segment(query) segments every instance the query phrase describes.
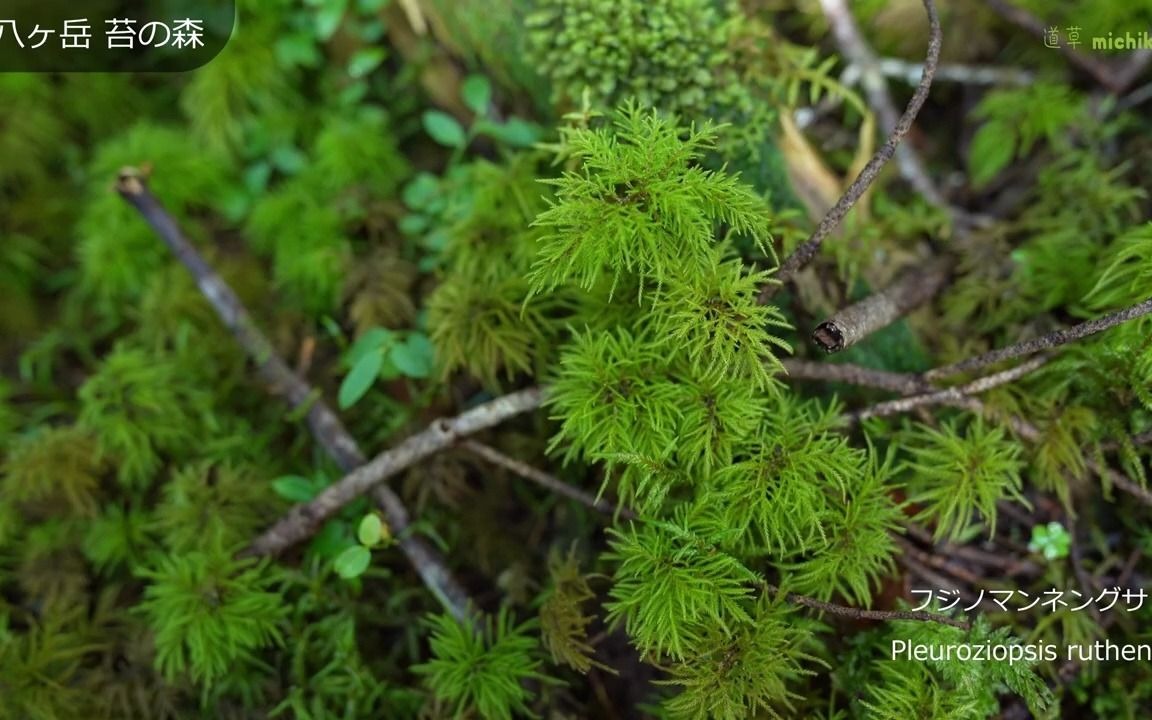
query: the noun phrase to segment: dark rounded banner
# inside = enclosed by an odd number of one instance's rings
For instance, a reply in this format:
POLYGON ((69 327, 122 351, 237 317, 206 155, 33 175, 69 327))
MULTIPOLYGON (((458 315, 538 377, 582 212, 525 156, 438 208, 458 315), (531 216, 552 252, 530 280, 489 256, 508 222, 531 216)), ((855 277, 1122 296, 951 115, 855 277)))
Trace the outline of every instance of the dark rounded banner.
POLYGON ((3 0, 0 4, 0 72, 185 72, 204 65, 214 58, 229 41, 235 22, 235 0, 29 0, 3 0))

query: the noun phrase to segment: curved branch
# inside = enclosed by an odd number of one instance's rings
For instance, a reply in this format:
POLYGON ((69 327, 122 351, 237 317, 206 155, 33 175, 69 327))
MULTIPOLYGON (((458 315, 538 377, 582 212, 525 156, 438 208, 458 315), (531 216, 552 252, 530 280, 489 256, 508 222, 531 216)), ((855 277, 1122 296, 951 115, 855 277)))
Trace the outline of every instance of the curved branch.
POLYGON ((1005 360, 1066 344, 1089 336, 1136 318, 1152 313, 1152 298, 1133 306, 1065 329, 1054 331, 1043 336, 995 350, 958 362, 932 369, 923 374, 923 378, 929 381, 983 367, 1005 360))
POLYGON ((936 258, 907 268, 888 286, 851 305, 836 312, 832 317, 818 325, 812 335, 813 340, 828 353, 837 352, 851 346, 872 333, 889 325, 931 299, 944 285, 948 278, 950 263, 947 259, 936 258))
POLYGON ((442 418, 431 423, 429 427, 356 468, 308 502, 298 505, 252 542, 246 552, 258 555, 275 554, 315 533, 321 524, 358 497, 368 492, 380 483, 439 451, 448 448, 467 436, 500 423, 514 416, 539 407, 542 401, 542 391, 538 388, 530 388, 503 396, 451 418, 442 418))
POLYGON ((812 260, 826 238, 839 226, 843 219, 876 178, 883 167, 892 157, 897 146, 908 132, 916 116, 927 98, 938 62, 942 39, 942 35, 934 0, 922 0, 928 17, 930 34, 927 55, 921 80, 905 110, 886 140, 807 240, 796 249, 782 264, 772 280, 761 288, 759 303, 765 303, 789 280, 812 260))
MULTIPOLYGON (((795 593, 787 593, 783 598, 790 603, 849 618, 886 621, 905 620, 940 623, 966 630, 970 629, 970 623, 932 612, 911 610, 901 611, 870 610, 838 605, 795 593)), ((768 583, 762 583, 765 590, 772 594, 780 594, 780 588, 768 583)))
MULTIPOLYGON (((186 238, 175 221, 147 187, 145 174, 134 168, 122 168, 115 188, 123 198, 135 208, 194 277, 200 290, 257 368, 259 376, 294 409, 307 406, 307 422, 312 434, 342 469, 350 470, 364 464, 365 459, 359 447, 339 418, 307 383, 288 366, 255 323, 239 298, 186 238)), ((398 496, 388 487, 378 487, 374 497, 383 510, 389 526, 400 540, 401 548, 425 584, 448 610, 459 619, 466 619, 472 603, 467 593, 454 577, 439 553, 418 536, 406 531, 411 524, 407 510, 398 496)), ((323 507, 319 512, 307 506, 297 506, 292 513, 257 540, 248 550, 248 554, 270 554, 283 549, 293 542, 310 536, 320 522, 340 508, 323 507), (301 515, 315 522, 310 523, 294 520, 301 515)))

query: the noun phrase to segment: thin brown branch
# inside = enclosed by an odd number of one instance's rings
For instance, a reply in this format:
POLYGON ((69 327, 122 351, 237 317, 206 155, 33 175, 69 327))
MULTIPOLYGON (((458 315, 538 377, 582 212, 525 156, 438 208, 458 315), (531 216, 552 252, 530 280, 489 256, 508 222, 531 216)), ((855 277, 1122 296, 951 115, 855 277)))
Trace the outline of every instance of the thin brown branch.
MULTIPOLYGON (((856 619, 888 621, 899 620, 908 620, 939 623, 967 630, 971 624, 941 614, 924 611, 890 611, 862 609, 839 605, 794 593, 787 593, 784 598, 787 602, 836 615, 856 619)), ((763 588, 772 595, 779 595, 781 591, 777 586, 764 582, 763 588)))
POLYGON ((841 383, 886 390, 906 395, 930 391, 932 387, 916 375, 874 369, 848 363, 828 362, 817 362, 794 359, 783 359, 781 363, 788 377, 801 380, 814 380, 841 383))
POLYGON ((978 598, 965 588, 955 588, 956 584, 953 580, 943 576, 908 554, 901 554, 900 561, 910 572, 929 584, 930 587, 937 589, 956 589, 959 593, 960 599, 967 605, 978 598))
MULTIPOLYGON (((133 168, 125 168, 120 171, 116 188, 122 197, 137 210, 194 277, 201 292, 256 366, 260 377, 294 409, 307 405, 307 422, 312 434, 341 468, 349 470, 365 463, 363 454, 340 420, 306 382, 287 365, 256 325, 238 297, 186 238, 174 220, 148 188, 143 173, 133 168)), ((400 540, 401 548, 424 582, 449 611, 459 619, 467 618, 470 600, 465 590, 456 580, 437 551, 420 538, 406 531, 410 524, 408 513, 399 497, 386 487, 379 487, 375 494, 390 527, 400 540)), ((267 543, 254 547, 255 554, 271 553, 285 546, 267 543)))
POLYGON ((1043 571, 1032 561, 1010 554, 998 548, 999 552, 992 552, 970 545, 960 545, 949 542, 940 543, 924 528, 913 522, 908 522, 903 526, 908 535, 933 548, 946 557, 955 557, 973 564, 997 569, 1002 576, 1009 577, 1020 575, 1040 575, 1043 571))
POLYGON ((1054 331, 1043 336, 995 350, 961 361, 927 371, 923 376, 925 380, 932 380, 980 368, 1013 358, 1066 344, 1089 336, 1136 318, 1152 313, 1152 298, 1125 309, 1074 326, 1070 328, 1054 331))
POLYGON ((493 464, 503 467, 524 478, 531 481, 552 492, 577 501, 594 510, 625 519, 633 519, 637 516, 628 508, 618 507, 609 501, 596 497, 557 478, 529 464, 508 456, 485 444, 474 440, 465 440, 460 446, 493 464))
MULTIPOLYGON (((1133 59, 1122 68, 1080 51, 1062 41, 1058 45, 1057 49, 1070 63, 1089 74, 1100 84, 1114 94, 1120 94, 1131 84, 1142 69, 1144 60, 1137 53, 1133 53, 1133 59)), ((1047 37, 1050 24, 1005 0, 985 0, 989 7, 1003 19, 1025 30, 1040 40, 1047 37)))
POLYGON ((942 36, 934 0, 922 0, 928 16, 930 34, 923 76, 905 110, 886 140, 837 202, 827 213, 811 236, 802 244, 783 262, 772 281, 762 286, 759 298, 760 303, 767 303, 778 289, 811 261, 827 237, 839 226, 843 219, 874 181, 883 167, 892 157, 897 146, 909 131, 916 116, 927 98, 938 61, 942 36))
MULTIPOLYGON (((1120 101, 1116 103, 1115 112, 1123 112, 1128 111, 1136 107, 1152 98, 1152 83, 1147 83, 1139 88, 1135 89, 1123 97, 1120 101)), ((1147 55, 1142 56, 1142 60, 1145 58, 1152 58, 1152 51, 1148 51, 1147 55)))
MULTIPOLYGON (((860 69, 864 89, 870 106, 879 119, 881 130, 885 133, 891 133, 897 127, 899 116, 896 106, 888 89, 878 58, 861 33, 846 0, 820 0, 821 7, 839 47, 844 57, 860 69)), ((895 147, 895 159, 902 176, 932 205, 951 212, 949 205, 930 177, 923 160, 911 145, 904 143, 895 147)))
POLYGON ((371 490, 382 481, 399 473, 426 458, 455 444, 467 436, 501 423, 514 416, 538 408, 542 401, 542 391, 536 387, 505 395, 451 418, 442 418, 431 423, 429 427, 379 455, 349 473, 308 502, 296 506, 252 543, 247 551, 256 555, 275 554, 296 543, 305 540, 317 531, 321 524, 358 497, 371 490))
POLYGON ((901 547, 904 553, 931 567, 943 572, 974 587, 978 588, 985 583, 984 579, 973 572, 950 561, 944 556, 934 554, 922 550, 906 539, 897 538, 897 542, 901 547))
POLYGON ((1116 72, 1116 84, 1120 89, 1117 93, 1124 92, 1134 84, 1152 62, 1152 50, 1145 48, 1133 51, 1128 57, 1128 61, 1116 72))
POLYGON ((963 402, 971 396, 1014 381, 1034 371, 1048 361, 1047 356, 1038 356, 1016 367, 986 376, 965 384, 934 392, 887 401, 849 413, 849 418, 855 423, 874 417, 879 417, 906 412, 921 406, 940 404, 952 404, 963 402))
POLYGON ((813 340, 828 353, 838 352, 853 345, 869 335, 889 325, 929 300, 943 287, 949 276, 950 263, 945 258, 935 258, 905 269, 890 285, 835 313, 832 317, 818 325, 812 334, 813 340))

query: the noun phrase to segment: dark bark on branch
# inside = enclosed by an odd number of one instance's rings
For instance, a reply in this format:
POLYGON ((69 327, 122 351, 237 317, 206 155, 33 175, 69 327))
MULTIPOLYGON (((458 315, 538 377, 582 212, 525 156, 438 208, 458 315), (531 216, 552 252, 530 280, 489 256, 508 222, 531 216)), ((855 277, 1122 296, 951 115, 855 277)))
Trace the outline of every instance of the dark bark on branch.
POLYGON ((812 335, 813 340, 827 353, 837 352, 853 345, 869 335, 893 323, 915 308, 930 300, 944 285, 949 275, 949 262, 943 259, 935 259, 906 269, 887 287, 840 311, 816 327, 812 335))
MULTIPOLYGON (((293 408, 307 407, 307 422, 312 434, 341 468, 348 471, 363 464, 365 459, 360 449, 337 416, 303 379, 278 356, 272 344, 259 329, 237 296, 185 237, 174 220, 147 187, 144 175, 133 167, 120 170, 116 188, 120 195, 138 211, 195 279, 200 290, 257 368, 259 376, 293 408)), ((410 524, 408 513, 399 497, 387 487, 379 487, 374 494, 393 533, 400 539, 401 548, 425 583, 450 613, 460 619, 466 618, 471 600, 453 576, 439 553, 420 538, 406 531, 410 524)), ((317 521, 313 524, 293 525, 294 530, 308 529, 302 534, 286 534, 283 519, 248 549, 247 554, 272 554, 291 543, 277 544, 273 541, 288 536, 294 541, 307 538, 323 518, 297 506, 289 517, 304 516, 317 521)))
POLYGON ((892 391, 904 395, 931 391, 932 387, 915 375, 874 369, 847 363, 824 363, 792 359, 783 359, 781 363, 788 377, 795 379, 837 382, 892 391))
MULTIPOLYGON (((869 105, 879 119, 881 130, 885 133, 893 132, 899 121, 899 114, 887 86, 878 58, 859 30, 846 0, 821 0, 821 7, 843 56, 861 69, 861 78, 869 105)), ((909 144, 905 143, 895 147, 895 159, 902 176, 931 204, 951 214, 952 209, 932 180, 921 157, 909 144)))
MULTIPOLYGON (((795 593, 787 593, 783 598, 790 603, 849 618, 886 621, 899 620, 908 620, 940 623, 967 630, 971 624, 941 614, 923 611, 890 611, 862 609, 838 605, 795 593)), ((780 589, 775 585, 763 583, 765 590, 774 595, 779 595, 780 589)))
POLYGON ((255 540, 248 551, 255 554, 274 554, 311 536, 321 524, 345 506, 380 483, 432 455, 453 445, 469 435, 499 424, 512 417, 539 407, 542 400, 542 391, 536 387, 509 394, 469 410, 453 418, 442 418, 431 423, 429 427, 353 470, 307 503, 298 505, 255 540))
POLYGON ((1152 298, 1131 307, 1080 324, 1069 328, 1055 331, 1038 338, 1018 343, 955 363, 927 371, 923 376, 928 381, 991 365, 1001 361, 1055 347, 1084 338, 1136 318, 1152 313, 1152 298))
POLYGON ((529 464, 510 457, 485 444, 472 440, 467 440, 462 443, 463 448, 496 465, 501 466, 555 493, 577 501, 592 509, 624 519, 634 519, 636 516, 634 512, 627 508, 617 506, 602 498, 598 498, 555 477, 529 464))
POLYGON ((780 287, 811 261, 824 241, 840 224, 843 219, 876 178, 883 167, 892 158, 896 147, 908 132, 916 116, 927 98, 939 57, 942 36, 934 0, 922 0, 928 16, 930 31, 927 55, 921 80, 901 117, 883 145, 878 150, 834 206, 827 213, 811 236, 790 255, 781 265, 772 281, 762 286, 759 298, 760 303, 767 303, 780 287))
POLYGON ((918 407, 936 404, 950 404, 962 401, 971 396, 998 386, 1012 382, 1032 372, 1048 361, 1047 356, 1040 356, 1008 370, 982 377, 969 383, 926 394, 912 396, 884 402, 849 413, 849 418, 855 423, 874 417, 880 417, 909 411, 918 407))

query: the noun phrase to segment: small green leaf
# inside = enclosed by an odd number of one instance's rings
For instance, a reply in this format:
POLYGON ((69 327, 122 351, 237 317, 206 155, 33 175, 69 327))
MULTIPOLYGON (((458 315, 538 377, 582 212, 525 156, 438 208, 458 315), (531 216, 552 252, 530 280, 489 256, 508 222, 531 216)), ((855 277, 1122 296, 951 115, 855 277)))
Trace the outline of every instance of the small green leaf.
POLYGON ((334 561, 334 567, 340 578, 351 579, 361 576, 367 569, 371 561, 371 550, 361 545, 354 545, 344 550, 334 561))
POLYGON ((442 145, 455 148, 463 148, 467 142, 466 134, 463 128, 455 118, 444 112, 436 110, 425 111, 422 117, 424 128, 432 138, 442 145))
POLYGON ((371 47, 361 49, 354 54, 350 60, 348 66, 348 74, 354 78, 360 78, 366 76, 378 67, 385 60, 385 51, 379 47, 371 47))
POLYGON ((364 356, 373 352, 378 352, 390 345, 394 339, 393 332, 385 328, 374 327, 366 331, 356 339, 346 353, 344 359, 346 366, 350 368, 356 365, 364 356))
POLYGON ((402 199, 405 205, 414 210, 426 210, 440 193, 440 183, 436 176, 426 172, 421 172, 410 182, 405 186, 402 192, 402 199))
POLYGON ((322 41, 328 41, 339 27, 343 19, 346 8, 346 0, 324 0, 323 4, 319 2, 319 7, 314 18, 314 28, 318 39, 322 41))
POLYGON ((317 494, 318 488, 312 480, 299 476, 283 476, 272 481, 273 490, 284 499, 294 502, 306 502, 310 500, 317 494))
POLYGON ((347 409, 357 402, 369 389, 379 376, 384 357, 382 352, 377 351, 367 353, 361 357, 343 381, 338 393, 338 404, 341 409, 347 409))
POLYGON ((272 167, 268 162, 262 161, 250 166, 244 173, 244 185, 250 192, 257 193, 262 193, 267 187, 272 171, 272 167))
POLYGON ((486 77, 474 74, 467 77, 462 85, 461 96, 465 104, 480 117, 487 115, 492 96, 491 82, 486 77))
POLYGON ((1061 524, 1053 521, 1044 526, 1034 526, 1032 538, 1028 547, 1030 551, 1042 553, 1046 559, 1052 560, 1066 557, 1070 551, 1071 537, 1061 524))
POLYGON ((381 540, 383 536, 383 524, 380 518, 375 513, 370 513, 362 518, 358 526, 357 535, 359 542, 366 547, 371 547, 377 545, 381 540))
POLYGON ((390 353, 390 358, 397 368, 405 375, 412 378, 425 378, 429 376, 434 366, 434 349, 428 337, 421 333, 411 333, 405 341, 393 346, 390 353))
POLYGON ((535 125, 519 118, 513 117, 503 124, 495 124, 488 128, 488 134, 500 141, 512 147, 519 148, 527 148, 535 144, 539 138, 539 128, 535 125))

